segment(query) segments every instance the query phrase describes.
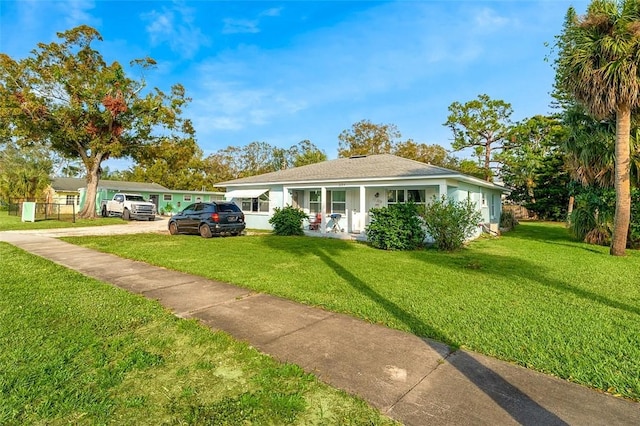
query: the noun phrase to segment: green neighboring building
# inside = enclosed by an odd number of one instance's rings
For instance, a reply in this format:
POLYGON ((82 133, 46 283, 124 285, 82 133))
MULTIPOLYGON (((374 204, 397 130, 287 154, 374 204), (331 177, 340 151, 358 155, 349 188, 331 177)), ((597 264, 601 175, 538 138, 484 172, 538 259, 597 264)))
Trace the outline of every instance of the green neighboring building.
MULTIPOLYGON (((97 191, 96 200, 97 213, 102 201, 112 199, 114 194, 119 192, 140 194, 155 204, 158 212, 162 213, 171 211, 175 212, 181 210, 190 203, 200 201, 205 202, 224 199, 224 192, 179 190, 171 190, 155 183, 134 182, 105 180, 100 180, 97 191)), ((52 179, 47 196, 48 202, 70 205, 75 204, 77 212, 84 206, 86 194, 86 180, 82 178, 65 178, 57 177, 52 179)))

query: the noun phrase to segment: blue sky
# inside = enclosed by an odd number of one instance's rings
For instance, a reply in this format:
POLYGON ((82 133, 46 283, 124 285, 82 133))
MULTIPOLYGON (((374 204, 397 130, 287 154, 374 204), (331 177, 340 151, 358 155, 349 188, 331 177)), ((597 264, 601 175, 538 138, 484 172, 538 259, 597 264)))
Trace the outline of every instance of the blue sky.
MULTIPOLYGON (((588 3, 583 1, 370 1, 83 1, 0 0, 0 51, 20 60, 40 42, 57 41, 56 34, 84 23, 97 29, 105 40, 94 45, 108 60, 128 64, 131 59, 149 56, 157 60, 158 68, 144 75, 150 86, 167 91, 173 83, 181 83, 193 100, 184 114, 194 122, 198 143, 206 155, 231 145, 238 146, 257 141, 287 148, 307 138, 326 152, 329 158, 337 158, 338 134, 364 118, 378 124, 395 124, 406 139, 450 148, 451 130, 443 126, 453 101, 465 103, 483 93, 512 104, 514 121, 549 112, 554 73, 550 62, 545 62, 555 37, 561 32, 564 16, 571 5, 583 14, 588 3)), ((127 163, 109 160, 110 169, 126 168, 127 163)))

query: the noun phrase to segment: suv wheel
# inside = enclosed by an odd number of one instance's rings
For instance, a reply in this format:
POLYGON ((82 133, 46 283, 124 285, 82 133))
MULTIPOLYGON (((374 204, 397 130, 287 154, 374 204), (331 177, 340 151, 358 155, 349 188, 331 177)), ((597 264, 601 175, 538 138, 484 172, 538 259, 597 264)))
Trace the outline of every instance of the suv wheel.
POLYGON ((176 235, 179 233, 177 225, 175 222, 171 222, 169 225, 169 233, 172 235, 176 235))
POLYGON ((202 225, 201 225, 199 229, 200 235, 204 238, 210 238, 212 237, 212 233, 210 228, 208 225, 204 224, 202 225))

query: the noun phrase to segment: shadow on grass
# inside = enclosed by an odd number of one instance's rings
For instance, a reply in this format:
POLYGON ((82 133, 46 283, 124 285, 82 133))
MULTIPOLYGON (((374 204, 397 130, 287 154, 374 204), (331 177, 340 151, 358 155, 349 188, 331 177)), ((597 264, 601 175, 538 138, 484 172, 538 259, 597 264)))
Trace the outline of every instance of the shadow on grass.
MULTIPOLYGON (((438 253, 434 251, 418 251, 410 253, 417 261, 429 263, 438 267, 445 267, 455 271, 481 274, 498 277, 508 280, 525 280, 534 282, 542 286, 592 302, 640 316, 640 306, 636 306, 609 298, 600 294, 584 289, 565 280, 560 280, 552 276, 553 270, 544 266, 516 256, 504 256, 464 249, 455 253, 438 253)), ((582 249, 599 256, 609 256, 608 252, 601 251, 596 248, 583 247, 585 243, 572 242, 566 233, 562 238, 562 232, 551 233, 552 237, 549 241, 541 238, 531 238, 531 234, 536 236, 537 232, 523 232, 519 234, 519 238, 536 240, 542 243, 576 249, 582 249)))
POLYGON ((590 245, 574 238, 568 228, 562 224, 553 223, 550 227, 548 222, 544 223, 527 222, 526 225, 517 227, 515 230, 504 235, 505 238, 513 237, 518 238, 523 238, 540 242, 561 246, 583 250, 592 253, 605 255, 609 255, 608 248, 590 245))
POLYGON ((524 238, 530 240, 536 240, 548 242, 551 241, 571 241, 570 232, 568 228, 563 223, 537 222, 527 222, 517 227, 505 234, 505 237, 511 237, 524 238))
MULTIPOLYGON (((451 359, 450 364, 497 404, 516 421, 523 425, 537 425, 542 423, 552 425, 562 425, 567 424, 554 414, 546 409, 510 383, 497 373, 485 366, 463 351, 456 351, 446 359, 451 359)), ((441 331, 433 327, 376 291, 342 265, 338 260, 342 251, 350 249, 350 244, 343 242, 331 242, 327 241, 326 246, 322 247, 318 244, 314 253, 318 258, 354 289, 375 303, 399 321, 406 325, 413 333, 419 336, 440 336, 444 343, 457 349, 460 345, 451 340, 441 331)), ((272 238, 266 242, 273 248, 289 251, 293 255, 299 255, 299 243, 288 245, 285 238, 272 238)), ((440 348, 430 344, 428 340, 424 342, 438 352, 440 348)))

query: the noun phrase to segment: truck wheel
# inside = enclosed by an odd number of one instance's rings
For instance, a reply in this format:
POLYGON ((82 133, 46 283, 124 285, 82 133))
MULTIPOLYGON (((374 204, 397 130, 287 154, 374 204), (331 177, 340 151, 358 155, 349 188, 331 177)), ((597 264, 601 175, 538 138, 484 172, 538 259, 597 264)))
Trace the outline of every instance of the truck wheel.
POLYGON ((106 206, 102 206, 101 212, 101 216, 104 218, 106 218, 108 215, 107 211, 106 206))
POLYGON ((176 235, 179 233, 177 225, 175 222, 171 222, 169 225, 169 233, 172 235, 176 235))
POLYGON ((128 209, 124 209, 123 214, 122 216, 123 220, 127 220, 127 221, 131 220, 130 213, 128 209))
POLYGON ((210 228, 208 225, 204 224, 202 225, 201 225, 199 229, 200 235, 204 238, 210 238, 212 237, 212 233, 210 228))

